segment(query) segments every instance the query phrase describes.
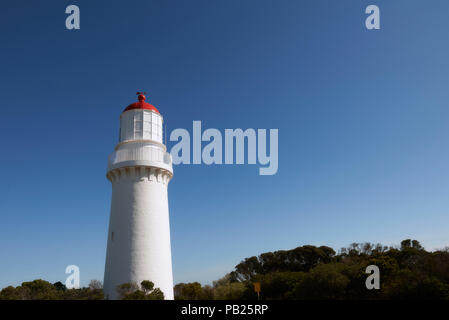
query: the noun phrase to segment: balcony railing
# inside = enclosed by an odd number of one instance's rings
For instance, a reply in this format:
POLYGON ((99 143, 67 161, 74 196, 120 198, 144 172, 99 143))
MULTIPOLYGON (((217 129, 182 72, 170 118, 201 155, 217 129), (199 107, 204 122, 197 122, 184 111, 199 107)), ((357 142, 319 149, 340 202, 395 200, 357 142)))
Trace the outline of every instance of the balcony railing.
POLYGON ((144 161, 159 162, 167 166, 172 166, 172 158, 169 153, 154 147, 141 147, 139 148, 127 148, 119 149, 110 154, 108 158, 108 169, 122 162, 131 161, 144 161))

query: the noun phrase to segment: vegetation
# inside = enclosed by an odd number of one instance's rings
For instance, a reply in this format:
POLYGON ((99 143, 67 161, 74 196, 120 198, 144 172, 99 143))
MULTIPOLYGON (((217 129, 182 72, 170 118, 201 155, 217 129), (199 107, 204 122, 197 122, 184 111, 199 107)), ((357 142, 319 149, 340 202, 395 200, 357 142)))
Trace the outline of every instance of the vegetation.
POLYGON ((72 289, 67 289, 65 285, 60 282, 52 283, 40 279, 28 282, 24 282, 18 287, 9 286, 0 291, 0 300, 98 300, 103 299, 103 293, 101 283, 97 280, 92 280, 88 288, 72 289), (98 287, 99 283, 101 287, 98 287))
MULTIPOLYGON (((67 289, 65 285, 60 282, 52 283, 39 279, 29 282, 25 282, 16 287, 9 286, 0 291, 0 300, 100 300, 104 299, 102 284, 99 280, 92 280, 87 288, 71 289, 67 289)), ((158 288, 154 288, 154 284, 150 281, 144 279, 139 286, 133 283, 126 283, 118 286, 117 289, 121 299, 126 300, 164 300, 164 293, 158 288)))
POLYGON ((261 282, 261 299, 269 300, 344 299, 449 299, 449 248, 432 252, 425 251, 418 241, 408 239, 401 242, 400 247, 388 247, 367 243, 359 244, 355 243, 346 248, 342 248, 338 254, 331 248, 325 246, 317 247, 308 245, 289 250, 270 252, 244 259, 234 270, 223 278, 214 282, 212 287, 208 286, 201 287, 199 283, 183 283, 175 285, 175 299, 258 299, 253 287, 254 282, 261 282), (380 271, 380 290, 368 290, 364 284, 368 276, 365 272, 367 265, 377 265, 380 271))
POLYGON ((141 282, 140 287, 133 283, 126 283, 118 286, 117 289, 122 300, 164 300, 164 295, 162 291, 158 288, 154 288, 154 283, 147 280, 141 282))
MULTIPOLYGON (((389 247, 367 243, 359 244, 355 243, 346 248, 342 248, 338 254, 332 248, 324 246, 319 247, 307 245, 290 250, 283 250, 265 253, 245 259, 236 266, 234 270, 212 284, 203 286, 199 282, 177 284, 174 288, 175 300, 250 300, 257 299, 257 295, 254 291, 253 284, 258 281, 261 285, 260 299, 269 300, 324 299, 449 299, 449 248, 430 252, 426 251, 417 240, 406 239, 397 247, 389 247), (368 290, 364 284, 369 275, 364 271, 368 265, 377 265, 380 271, 380 289, 368 290)), ((21 300, 92 300, 103 299, 102 284, 97 280, 91 281, 88 288, 68 289, 60 281, 53 284, 43 280, 35 280, 30 282, 25 282, 17 287, 9 286, 0 291, 0 299, 21 300)), ((145 280, 139 284, 126 283, 116 287, 122 300, 164 300, 163 292, 150 281, 145 280)))

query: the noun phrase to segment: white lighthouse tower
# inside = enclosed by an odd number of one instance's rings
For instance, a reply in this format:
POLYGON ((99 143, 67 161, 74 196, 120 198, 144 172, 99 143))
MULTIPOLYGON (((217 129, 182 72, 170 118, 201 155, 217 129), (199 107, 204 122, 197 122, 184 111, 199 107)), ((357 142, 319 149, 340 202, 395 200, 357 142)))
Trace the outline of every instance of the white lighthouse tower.
POLYGON ((112 196, 104 280, 104 293, 106 299, 118 299, 117 285, 131 282, 139 284, 144 280, 149 280, 162 290, 166 299, 173 300, 173 285, 167 186, 173 175, 172 162, 170 154, 166 152, 166 147, 163 143, 163 118, 157 109, 152 105, 145 102, 146 97, 138 91, 138 102, 129 105, 120 116, 120 138, 114 152, 109 157, 108 161, 107 178, 112 182, 112 196))

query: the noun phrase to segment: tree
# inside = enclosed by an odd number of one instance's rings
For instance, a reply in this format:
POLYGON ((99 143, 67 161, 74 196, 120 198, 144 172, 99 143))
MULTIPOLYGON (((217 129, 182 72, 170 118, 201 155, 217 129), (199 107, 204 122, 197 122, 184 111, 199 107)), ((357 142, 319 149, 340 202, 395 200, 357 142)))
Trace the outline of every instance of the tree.
POLYGON ((347 276, 343 274, 344 264, 340 263, 333 263, 329 264, 323 264, 317 266, 303 277, 305 278, 297 284, 294 289, 291 296, 296 299, 341 299, 345 297, 346 290, 350 280, 347 276))
POLYGON ((175 299, 178 300, 197 300, 201 298, 202 294, 202 289, 201 284, 197 282, 192 282, 194 283, 182 283, 178 284, 174 287, 175 299))
POLYGON ((401 241, 401 250, 405 250, 406 248, 410 248, 411 246, 411 239, 408 239, 401 241))
POLYGON ((143 290, 146 293, 144 294, 149 294, 154 288, 154 283, 150 281, 146 280, 145 280, 141 282, 141 286, 143 290))
POLYGON ((23 284, 15 288, 11 286, 3 289, 0 293, 0 300, 8 299, 21 300, 100 300, 104 298, 102 289, 81 288, 77 289, 67 289, 66 286, 59 281, 53 284, 43 280, 38 279, 28 282, 21 283, 23 284))
POLYGON ((256 275, 277 272, 304 272, 308 271, 315 266, 321 263, 328 263, 332 261, 335 255, 335 251, 331 248, 326 246, 317 247, 308 245, 289 250, 281 250, 273 252, 262 253, 257 257, 255 256, 245 259, 236 266, 235 271, 230 274, 238 281, 251 281, 256 275))
MULTIPOLYGON (((292 298, 292 292, 295 287, 304 279, 305 273, 303 272, 274 272, 268 274, 255 277, 254 282, 261 282, 261 292, 260 296, 264 299, 269 300, 284 300, 292 298)), ((256 298, 254 291, 253 285, 249 285, 249 292, 246 293, 246 296, 250 297, 251 295, 256 298)))
POLYGON ((20 298, 20 296, 18 290, 12 286, 9 286, 1 290, 0 295, 0 300, 19 300, 20 298))
POLYGON ((243 298, 246 288, 244 283, 240 282, 231 282, 226 284, 220 285, 214 288, 214 299, 217 300, 239 300, 243 298))
POLYGON ((146 295, 146 299, 149 300, 164 300, 164 295, 162 291, 158 288, 154 288, 150 293, 146 295))
POLYGON ((33 281, 27 282, 23 282, 20 287, 16 288, 19 292, 21 299, 26 300, 54 300, 59 298, 58 292, 54 285, 46 281, 39 279, 33 281))
POLYGON ((139 289, 137 285, 137 284, 133 283, 125 283, 117 286, 117 291, 121 299, 124 299, 129 295, 133 293, 139 289))
POLYGON ((67 290, 66 286, 61 282, 59 281, 53 284, 53 286, 59 291, 63 291, 67 290))
POLYGON ((245 281, 245 280, 249 280, 254 276, 262 271, 262 267, 261 264, 256 256, 252 256, 254 257, 247 258, 235 267, 235 273, 237 276, 238 280, 245 281))
POLYGON ((97 280, 91 280, 89 284, 89 288, 92 290, 98 290, 103 289, 103 285, 101 281, 97 280))
POLYGON ((419 242, 420 241, 414 240, 412 240, 412 247, 419 250, 423 250, 423 248, 419 242))
POLYGON ((163 300, 164 296, 163 292, 158 288, 154 288, 154 283, 148 280, 143 280, 140 285, 140 287, 134 283, 125 283, 117 286, 117 288, 119 295, 122 300, 163 300))
POLYGON ((202 287, 202 291, 200 296, 200 300, 213 300, 214 298, 214 291, 213 287, 209 285, 206 285, 202 287))

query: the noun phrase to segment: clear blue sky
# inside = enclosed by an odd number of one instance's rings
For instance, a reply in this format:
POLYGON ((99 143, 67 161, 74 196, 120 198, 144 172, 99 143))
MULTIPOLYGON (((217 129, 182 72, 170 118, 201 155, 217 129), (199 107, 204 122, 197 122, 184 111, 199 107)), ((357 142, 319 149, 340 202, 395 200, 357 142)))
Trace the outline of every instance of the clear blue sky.
POLYGON ((105 176, 107 157, 117 142, 120 112, 135 99, 136 90, 147 90, 149 99, 163 114, 169 131, 179 127, 191 130, 192 120, 201 120, 204 128, 279 128, 279 172, 274 176, 258 176, 258 165, 229 166, 177 165, 169 190, 174 280, 208 283, 230 271, 243 258, 272 250, 287 249, 306 244, 327 245, 337 249, 352 242, 378 242, 395 245, 405 238, 418 239, 429 250, 449 245, 449 65, 448 22, 449 2, 445 0, 421 1, 347 0, 293 1, 210 1, 8 1, 0 6, 0 102, 1 109, 0 258, 0 287, 38 278, 65 281, 65 267, 71 263, 80 266, 82 285, 93 279, 103 279, 111 187, 105 176), (381 31, 369 31, 364 27, 365 7, 376 3, 381 9, 381 31), (65 6, 76 3, 81 9, 81 30, 65 30, 65 6))

